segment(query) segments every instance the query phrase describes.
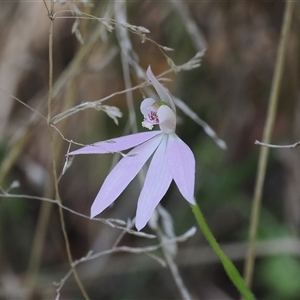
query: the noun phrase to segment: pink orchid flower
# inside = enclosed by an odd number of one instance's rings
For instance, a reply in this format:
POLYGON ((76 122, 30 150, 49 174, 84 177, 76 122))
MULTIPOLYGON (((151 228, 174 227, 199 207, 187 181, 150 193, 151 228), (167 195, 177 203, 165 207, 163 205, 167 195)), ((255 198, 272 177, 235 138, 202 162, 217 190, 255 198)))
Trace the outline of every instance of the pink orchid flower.
POLYGON ((91 219, 99 214, 118 198, 119 196, 134 178, 153 153, 153 156, 138 200, 135 225, 138 230, 141 230, 147 223, 156 207, 166 193, 173 179, 182 195, 190 204, 195 204, 194 196, 195 176, 195 159, 191 149, 175 134, 176 122, 176 109, 173 100, 168 92, 159 82, 153 74, 149 65, 146 74, 154 87, 160 99, 160 102, 150 98, 143 99, 140 107, 141 111, 144 116, 143 126, 151 130, 154 125, 159 125, 160 130, 147 132, 143 132, 96 143, 71 152, 68 155, 89 154, 101 154, 119 152, 132 148, 116 165, 106 178, 91 208, 91 219))

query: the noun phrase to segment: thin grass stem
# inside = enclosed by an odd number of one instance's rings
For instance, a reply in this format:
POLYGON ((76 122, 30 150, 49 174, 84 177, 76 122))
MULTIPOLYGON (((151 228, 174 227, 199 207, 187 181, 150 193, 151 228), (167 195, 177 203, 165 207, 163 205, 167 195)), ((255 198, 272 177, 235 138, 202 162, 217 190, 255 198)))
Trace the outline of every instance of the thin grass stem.
MULTIPOLYGON (((283 72, 284 61, 287 47, 288 37, 291 25, 293 6, 293 1, 286 1, 286 5, 283 20, 280 39, 273 78, 267 114, 266 123, 264 129, 262 142, 266 144, 270 143, 273 127, 275 121, 278 99, 280 88, 280 84, 283 72)), ((250 220, 249 239, 249 244, 246 259, 244 273, 244 277, 247 285, 250 287, 252 283, 255 257, 255 247, 257 235, 257 230, 259 221, 261 202, 268 158, 269 152, 269 147, 260 147, 259 160, 254 193, 252 209, 250 220)))
MULTIPOLYGON (((55 145, 51 123, 52 104, 53 98, 53 43, 54 21, 53 17, 54 11, 54 0, 51 0, 51 8, 49 36, 49 83, 48 106, 48 127, 50 138, 51 147, 52 153, 52 173, 56 199, 58 199, 60 203, 62 202, 60 196, 58 185, 58 178, 57 174, 56 165, 55 145)), ((59 214, 61 225, 61 227, 65 243, 68 258, 74 277, 81 292, 85 300, 86 299, 90 299, 80 279, 76 269, 73 264, 73 260, 72 256, 64 219, 63 210, 61 206, 59 206, 59 214)))

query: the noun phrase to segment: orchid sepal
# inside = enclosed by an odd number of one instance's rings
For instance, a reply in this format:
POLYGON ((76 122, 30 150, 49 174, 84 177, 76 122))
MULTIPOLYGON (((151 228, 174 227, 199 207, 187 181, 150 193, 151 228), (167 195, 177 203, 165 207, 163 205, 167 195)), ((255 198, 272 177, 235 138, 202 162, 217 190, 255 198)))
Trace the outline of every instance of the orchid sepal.
POLYGON ((138 200, 136 215, 136 227, 139 231, 146 225, 156 207, 166 193, 173 179, 183 197, 191 204, 195 204, 194 194, 195 180, 195 159, 191 149, 175 134, 176 124, 176 111, 174 102, 167 90, 161 85, 154 75, 149 67, 146 73, 160 98, 159 102, 151 98, 144 99, 141 104, 140 109, 144 117, 143 126, 151 130, 157 124, 161 130, 144 132, 125 136, 102 142, 99 142, 68 153, 68 155, 91 154, 100 154, 120 152, 132 148, 116 165, 106 178, 91 207, 91 219, 99 214, 117 199, 138 173, 150 158, 153 155, 146 177, 145 181, 138 200))

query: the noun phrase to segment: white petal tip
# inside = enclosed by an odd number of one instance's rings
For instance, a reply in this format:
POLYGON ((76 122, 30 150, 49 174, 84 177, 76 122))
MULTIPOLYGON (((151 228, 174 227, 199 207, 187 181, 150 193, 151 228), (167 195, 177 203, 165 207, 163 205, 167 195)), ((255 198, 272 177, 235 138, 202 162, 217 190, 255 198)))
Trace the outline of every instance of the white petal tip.
POLYGON ((194 197, 189 197, 191 198, 186 198, 186 199, 190 204, 195 205, 196 205, 196 202, 194 197))
POLYGON ((139 232, 141 230, 146 226, 147 222, 146 223, 143 221, 136 220, 135 225, 136 228, 139 232))
POLYGON ((92 219, 98 215, 99 213, 100 212, 95 212, 92 206, 90 213, 90 219, 92 219))

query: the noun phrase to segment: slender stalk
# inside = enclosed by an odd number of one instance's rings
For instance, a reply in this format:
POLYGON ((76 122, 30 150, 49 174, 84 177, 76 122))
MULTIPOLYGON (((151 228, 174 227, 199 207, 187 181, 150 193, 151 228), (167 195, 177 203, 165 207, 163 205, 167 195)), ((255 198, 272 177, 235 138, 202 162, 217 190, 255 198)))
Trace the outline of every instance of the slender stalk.
MULTIPOLYGON (((264 129, 262 143, 269 143, 271 138, 274 123, 276 115, 278 98, 283 70, 284 62, 287 46, 288 36, 290 28, 292 16, 293 1, 286 1, 286 4, 283 21, 279 46, 276 61, 275 69, 272 84, 266 122, 264 129)), ((260 212, 261 202, 264 182, 265 178, 267 162, 269 153, 269 147, 261 147, 260 150, 258 167, 255 188, 251 215, 250 219, 249 240, 249 244, 247 252, 244 274, 244 277, 247 284, 250 287, 252 283, 255 255, 255 245, 260 212)))
POLYGON ((230 259, 226 255, 222 250, 213 235, 208 226, 200 209, 198 205, 191 205, 192 210, 200 228, 203 234, 209 243, 212 248, 219 258, 228 276, 244 298, 246 300, 254 300, 255 298, 254 296, 248 288, 246 284, 236 268, 230 259))
MULTIPOLYGON (((55 145, 51 125, 52 102, 53 98, 53 43, 54 21, 53 17, 54 13, 54 0, 51 0, 50 20, 49 41, 49 82, 48 105, 48 116, 47 118, 48 122, 48 126, 51 144, 52 156, 52 173, 56 199, 61 203, 60 193, 58 187, 58 178, 56 168, 56 164, 55 145)), ((65 225, 64 215, 63 214, 63 210, 61 206, 59 206, 59 213, 62 231, 65 243, 68 259, 75 279, 82 294, 85 300, 89 298, 81 281, 74 265, 67 233, 65 225)))
MULTIPOLYGON (((63 210, 61 206, 60 205, 58 206, 61 225, 61 227, 64 239, 68 258, 70 266, 71 266, 72 272, 79 288, 84 298, 84 299, 88 300, 90 298, 89 297, 80 279, 76 269, 74 265, 69 242, 64 219, 63 210)), ((51 139, 51 143, 53 156, 52 169, 53 174, 54 178, 54 183, 55 189, 56 199, 58 199, 61 205, 60 193, 59 195, 58 184, 58 180, 55 163, 55 152, 54 154, 55 149, 52 137, 51 139)))

